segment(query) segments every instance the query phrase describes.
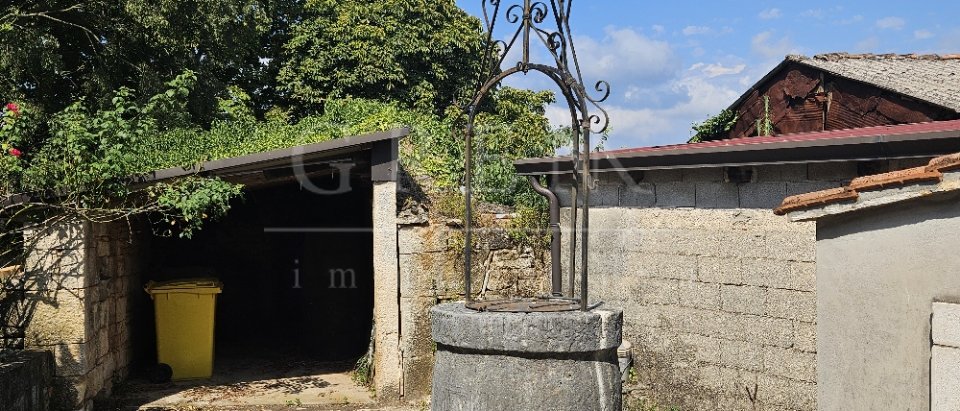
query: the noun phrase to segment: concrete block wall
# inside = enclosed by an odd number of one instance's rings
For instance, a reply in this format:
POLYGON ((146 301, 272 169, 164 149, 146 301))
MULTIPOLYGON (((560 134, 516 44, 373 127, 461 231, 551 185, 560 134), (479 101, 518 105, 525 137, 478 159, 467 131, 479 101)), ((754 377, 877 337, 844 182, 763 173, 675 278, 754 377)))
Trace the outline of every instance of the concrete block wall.
MULTIPOLYGON (((459 227, 447 225, 444 221, 428 221, 416 224, 400 224, 398 231, 401 329, 400 348, 402 363, 404 402, 417 403, 427 400, 431 391, 434 345, 431 335, 430 308, 443 301, 463 300, 463 282, 462 235, 459 227)), ((479 250, 474 256, 472 288, 475 293, 483 293, 485 298, 541 295, 549 292, 549 253, 515 246, 508 241, 503 227, 509 224, 509 217, 489 215, 481 218, 493 222, 491 226, 479 232, 479 250)))
POLYGON ((100 225, 78 222, 66 222, 46 231, 25 233, 35 241, 26 264, 27 295, 24 304, 29 307, 23 311, 30 318, 26 321, 25 344, 27 348, 53 351, 56 374, 54 409, 92 409, 94 396, 110 394, 113 380, 123 379, 127 374, 131 358, 130 326, 132 301, 129 297, 139 286, 140 259, 137 249, 129 243, 141 233, 130 233, 126 224, 118 223, 100 225))
MULTIPOLYGON (((816 351, 815 226, 811 223, 795 223, 774 215, 771 210, 789 195, 840 186, 858 175, 856 163, 829 163, 754 167, 748 171, 752 178, 742 183, 729 182, 723 167, 692 169, 600 174, 591 212, 590 297, 624 310, 624 338, 633 343, 637 369, 629 388, 638 396, 649 398, 662 405, 688 410, 741 409, 816 409, 816 351)), ((569 208, 563 209, 564 273, 567 265, 569 208)), ((565 207, 569 207, 569 195, 562 198, 565 207)), ((568 190, 554 188, 561 196, 568 190)))

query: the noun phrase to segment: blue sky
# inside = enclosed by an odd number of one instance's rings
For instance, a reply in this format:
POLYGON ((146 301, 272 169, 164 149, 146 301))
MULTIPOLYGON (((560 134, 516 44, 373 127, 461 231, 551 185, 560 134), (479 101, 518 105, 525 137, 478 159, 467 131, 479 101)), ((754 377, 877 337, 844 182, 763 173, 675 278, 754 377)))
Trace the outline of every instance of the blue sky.
MULTIPOLYGON (((960 53, 960 1, 823 1, 811 0, 800 2, 728 1, 683 1, 651 2, 619 0, 574 0, 571 24, 586 82, 590 85, 601 78, 610 82, 614 91, 605 106, 611 113, 612 133, 606 149, 680 143, 691 137, 690 126, 725 108, 788 54, 812 55, 840 51, 855 53, 960 53)), ((511 78, 508 85, 539 89, 551 89, 541 78, 532 76, 511 78)), ((458 5, 472 15, 481 16, 480 0, 457 0, 458 5)), ((551 108, 549 117, 558 123, 569 123, 559 108, 551 108)), ((523 0, 502 0, 502 10, 523 0)))

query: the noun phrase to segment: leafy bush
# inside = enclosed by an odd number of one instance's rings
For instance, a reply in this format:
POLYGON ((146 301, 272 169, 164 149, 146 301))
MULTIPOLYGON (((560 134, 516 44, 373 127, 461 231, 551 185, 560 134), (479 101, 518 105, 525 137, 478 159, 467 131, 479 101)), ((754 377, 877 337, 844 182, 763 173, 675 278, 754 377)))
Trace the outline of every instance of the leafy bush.
POLYGON ((689 141, 691 143, 714 140, 723 138, 735 125, 739 119, 739 114, 733 110, 724 109, 719 113, 707 119, 701 123, 693 123, 692 128, 695 134, 689 141))

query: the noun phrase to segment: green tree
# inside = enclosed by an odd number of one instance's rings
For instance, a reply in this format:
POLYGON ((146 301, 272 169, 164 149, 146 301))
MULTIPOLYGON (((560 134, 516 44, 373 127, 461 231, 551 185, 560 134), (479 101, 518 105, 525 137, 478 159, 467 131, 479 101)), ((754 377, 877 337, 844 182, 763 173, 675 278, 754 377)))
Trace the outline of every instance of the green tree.
POLYGON ((292 37, 286 44, 284 61, 278 78, 279 84, 299 106, 301 110, 308 112, 319 110, 327 99, 351 97, 400 102, 407 106, 438 113, 473 90, 477 79, 483 40, 479 21, 457 7, 454 0, 387 0, 377 1, 353 0, 306 0, 302 21, 292 26, 292 37))
POLYGON ((273 13, 277 5, 271 0, 25 0, 0 6, 0 72, 0 100, 28 102, 42 112, 52 113, 60 111, 78 99, 85 98, 89 104, 108 106, 112 91, 124 87, 130 87, 149 95, 163 90, 165 81, 186 69, 194 71, 199 79, 188 106, 198 121, 208 121, 216 111, 216 99, 230 85, 238 85, 248 90, 268 89, 263 84, 273 82, 269 60, 262 60, 265 44, 275 40, 273 13))

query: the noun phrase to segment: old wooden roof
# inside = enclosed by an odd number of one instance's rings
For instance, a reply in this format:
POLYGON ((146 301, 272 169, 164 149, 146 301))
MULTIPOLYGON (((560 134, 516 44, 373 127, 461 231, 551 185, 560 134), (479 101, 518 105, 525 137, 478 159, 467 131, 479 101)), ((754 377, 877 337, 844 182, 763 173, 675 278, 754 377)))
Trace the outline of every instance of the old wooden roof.
POLYGON ((786 62, 794 62, 812 67, 834 75, 869 84, 933 104, 960 112, 960 54, 945 55, 891 54, 864 54, 830 53, 811 57, 792 55, 786 57, 786 62))

